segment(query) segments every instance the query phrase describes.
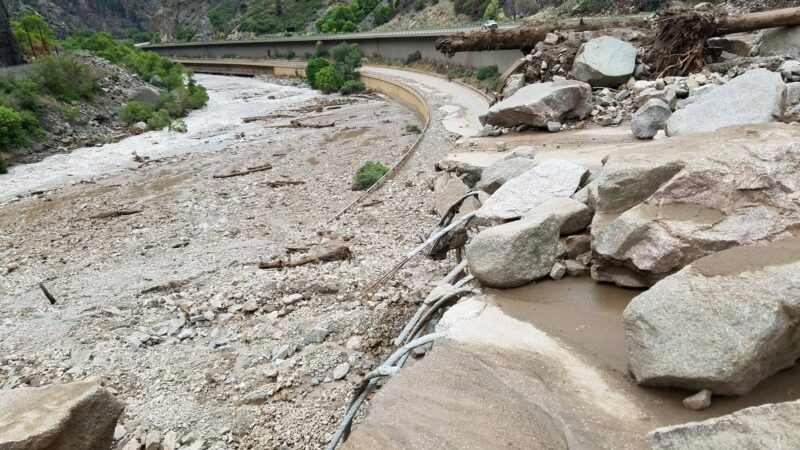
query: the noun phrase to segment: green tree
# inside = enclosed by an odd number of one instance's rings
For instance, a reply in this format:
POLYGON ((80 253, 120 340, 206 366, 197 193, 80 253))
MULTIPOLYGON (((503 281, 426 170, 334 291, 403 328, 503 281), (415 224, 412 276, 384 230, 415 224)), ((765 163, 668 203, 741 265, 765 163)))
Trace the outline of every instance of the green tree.
POLYGON ((229 3, 222 3, 210 9, 207 16, 214 30, 220 33, 227 33, 230 29, 230 23, 236 15, 238 8, 236 5, 229 3))
POLYGON ((183 42, 190 42, 194 37, 197 33, 197 30, 193 27, 189 26, 179 25, 176 29, 176 40, 183 42))
POLYGON ((49 54, 55 50, 54 41, 54 33, 52 29, 42 17, 34 12, 26 11, 20 14, 19 19, 11 22, 12 31, 23 52, 34 57, 45 54, 49 54))
POLYGON ((361 63, 362 54, 357 44, 353 44, 341 43, 332 49, 331 54, 336 68, 345 79, 349 80, 354 78, 355 69, 361 66, 362 62, 361 63))

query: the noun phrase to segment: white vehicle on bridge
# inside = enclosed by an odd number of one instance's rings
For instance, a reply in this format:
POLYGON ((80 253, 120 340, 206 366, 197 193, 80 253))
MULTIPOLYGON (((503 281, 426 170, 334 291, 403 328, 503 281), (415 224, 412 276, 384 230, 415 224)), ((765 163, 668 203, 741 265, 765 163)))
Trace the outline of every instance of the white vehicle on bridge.
POLYGON ((488 20, 484 22, 483 27, 485 29, 497 29, 498 27, 498 23, 494 20, 488 20))

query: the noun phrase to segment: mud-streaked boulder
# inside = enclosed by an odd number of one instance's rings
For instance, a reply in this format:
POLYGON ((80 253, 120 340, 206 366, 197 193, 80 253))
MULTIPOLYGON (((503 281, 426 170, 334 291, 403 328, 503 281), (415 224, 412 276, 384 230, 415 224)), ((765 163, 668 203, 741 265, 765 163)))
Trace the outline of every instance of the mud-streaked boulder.
POLYGON ((569 197, 574 194, 588 173, 584 167, 562 160, 553 159, 545 161, 531 169, 503 184, 483 205, 478 212, 478 217, 484 221, 499 222, 516 219, 523 216, 546 200, 557 197, 569 197))
POLYGON ((597 182, 591 201, 597 211, 591 229, 597 264, 591 269, 596 279, 639 287, 654 283, 701 257, 734 246, 767 242, 800 234, 800 208, 797 203, 800 187, 800 128, 780 123, 732 127, 709 133, 691 135, 644 143, 638 148, 610 156, 597 182))
POLYGON ((0 390, 0 450, 66 450, 107 449, 111 447, 116 423, 125 406, 100 385, 99 381, 84 381, 36 388, 24 388, 8 390, 0 390))
POLYGON ((575 79, 588 83, 596 87, 617 87, 625 83, 632 75, 635 69, 637 52, 634 46, 627 42, 608 36, 602 36, 590 40, 584 43, 579 50, 574 61, 571 73, 575 79))
POLYGON ((582 82, 571 80, 564 80, 551 82, 530 84, 521 88, 512 95, 490 107, 487 113, 480 118, 484 124, 506 127, 515 127, 519 125, 527 125, 536 127, 545 128, 548 122, 557 121, 562 122, 567 119, 584 119, 591 111, 591 85, 582 82))
POLYGON ((631 122, 631 128, 633 135, 640 139, 650 139, 654 137, 659 130, 663 129, 672 113, 670 106, 660 99, 655 98, 651 98, 633 114, 631 122))
POLYGON ((482 174, 481 178, 475 187, 491 194, 508 181, 521 175, 536 166, 536 164, 533 159, 521 157, 500 160, 485 169, 482 174))
POLYGON ((591 214, 587 206, 575 200, 567 198, 553 198, 542 203, 534 210, 520 220, 485 229, 478 234, 467 247, 466 251, 471 274, 483 285, 498 288, 508 288, 517 287, 547 276, 553 267, 560 249, 559 236, 563 233, 575 232, 586 227, 591 220, 591 214))
POLYGON ((758 46, 759 50, 759 56, 788 56, 796 59, 800 59, 800 26, 784 27, 772 28, 764 30, 760 33, 758 46))
POLYGON ((702 96, 684 108, 676 111, 667 122, 666 131, 670 136, 701 132, 706 132, 733 125, 762 123, 778 121, 782 118, 786 103, 786 86, 779 74, 765 69, 756 69, 746 73, 702 96))
POLYGON ((660 281, 630 302, 623 314, 626 338, 626 351, 630 369, 639 384, 659 386, 671 386, 695 390, 708 389, 720 395, 744 395, 764 379, 783 369, 793 366, 800 355, 800 238, 792 238, 767 244, 735 247, 698 259, 680 271, 660 281))
POLYGON ((514 74, 509 76, 503 88, 502 93, 503 98, 507 98, 514 94, 520 89, 525 86, 525 74, 514 74))
POLYGON ((746 408, 731 414, 698 422, 693 422, 661 428, 651 431, 647 436, 653 450, 689 450, 750 449, 796 449, 800 447, 800 400, 746 408))
MULTIPOLYGON (((445 215, 449 208, 469 191, 469 186, 462 181, 461 177, 455 175, 449 172, 444 172, 435 179, 433 184, 434 192, 434 210, 440 217, 445 215)), ((474 196, 464 201, 456 217, 459 217, 478 208, 480 204, 474 196)))

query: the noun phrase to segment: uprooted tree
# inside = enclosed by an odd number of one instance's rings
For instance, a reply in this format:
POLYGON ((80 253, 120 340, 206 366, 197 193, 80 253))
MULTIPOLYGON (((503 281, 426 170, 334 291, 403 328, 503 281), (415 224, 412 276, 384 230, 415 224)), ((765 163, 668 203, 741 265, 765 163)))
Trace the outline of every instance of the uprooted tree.
POLYGON ((616 28, 630 28, 642 31, 645 35, 640 51, 643 61, 649 65, 651 74, 685 75, 702 68, 706 40, 712 37, 767 28, 800 25, 800 7, 737 15, 729 14, 715 10, 700 10, 679 4, 673 4, 659 12, 652 19, 638 18, 614 19, 581 19, 576 22, 545 21, 532 23, 515 28, 464 32, 440 38, 435 43, 437 50, 451 57, 458 52, 519 49, 528 54, 538 42, 544 40, 548 33, 594 31, 616 28))

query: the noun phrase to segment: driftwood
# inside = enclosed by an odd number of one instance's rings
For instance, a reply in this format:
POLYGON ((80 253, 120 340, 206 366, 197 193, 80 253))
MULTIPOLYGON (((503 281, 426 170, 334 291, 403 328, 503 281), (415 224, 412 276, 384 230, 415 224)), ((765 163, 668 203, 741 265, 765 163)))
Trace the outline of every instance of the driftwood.
POLYGON ((335 126, 335 122, 333 122, 322 124, 313 124, 301 122, 300 120, 291 120, 289 124, 281 125, 274 126, 273 128, 312 128, 316 129, 321 128, 327 128, 335 126))
POLYGON ((245 117, 242 119, 244 123, 249 123, 259 121, 263 121, 276 119, 293 117, 292 115, 282 114, 269 114, 267 115, 245 117))
POLYGON ((42 291, 47 299, 48 299, 51 305, 55 305, 56 304, 56 300, 54 296, 48 290, 43 283, 39 283, 39 286, 42 291))
POLYGON ((270 164, 258 165, 260 166, 249 167, 243 171, 235 171, 225 174, 212 175, 216 179, 221 179, 234 177, 246 175, 253 173, 264 171, 272 169, 272 165, 270 164))
POLYGON ((279 187, 293 185, 298 185, 305 184, 305 181, 295 180, 279 180, 277 181, 267 181, 263 183, 267 185, 267 186, 272 187, 279 187))
POLYGON ((435 45, 437 50, 449 56, 459 52, 510 49, 520 49, 527 55, 538 42, 544 40, 547 34, 559 31, 594 31, 615 28, 633 28, 643 30, 647 36, 642 46, 643 59, 650 67, 650 75, 684 75, 702 69, 706 40, 712 37, 775 27, 800 25, 800 7, 737 15, 731 15, 715 10, 700 10, 675 3, 661 11, 651 21, 640 18, 616 19, 582 19, 577 22, 556 22, 552 21, 536 22, 516 28, 472 31, 438 38, 435 45))
POLYGON ((348 260, 352 258, 352 254, 348 246, 340 243, 322 246, 306 255, 293 260, 289 259, 284 260, 280 258, 265 262, 260 262, 258 265, 259 269, 277 269, 295 267, 310 264, 314 264, 333 261, 348 260))
POLYGON ((120 209, 118 210, 114 210, 100 213, 90 217, 93 219, 102 219, 113 218, 130 215, 141 213, 143 211, 140 209, 120 209))

